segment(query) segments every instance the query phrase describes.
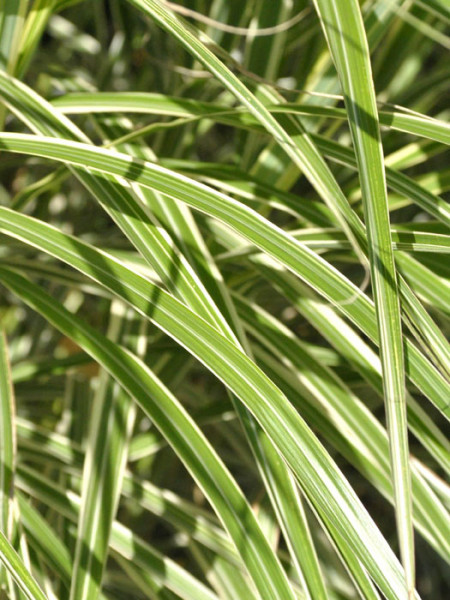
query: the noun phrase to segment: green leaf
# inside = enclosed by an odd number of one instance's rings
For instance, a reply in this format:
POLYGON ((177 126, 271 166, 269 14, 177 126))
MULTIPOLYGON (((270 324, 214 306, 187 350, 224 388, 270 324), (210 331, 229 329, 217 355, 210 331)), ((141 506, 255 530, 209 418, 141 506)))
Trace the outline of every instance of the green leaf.
MULTIPOLYGON (((182 125, 197 119, 211 119, 229 126, 240 127, 262 133, 265 129, 259 124, 259 120, 246 110, 232 108, 222 105, 198 101, 182 97, 176 97, 150 92, 85 92, 81 93, 71 93, 54 98, 51 103, 65 114, 85 114, 110 112, 148 114, 177 117, 181 119, 171 125, 182 125)), ((412 115, 405 112, 382 111, 378 113, 380 124, 386 127, 449 145, 450 141, 450 126, 443 121, 419 114, 412 115)), ((346 120, 347 114, 344 109, 324 106, 306 105, 280 102, 266 105, 265 109, 274 116, 286 114, 346 120)), ((148 132, 152 131, 149 125, 148 132)))
POLYGON ((352 0, 344 5, 334 0, 315 0, 315 4, 337 69, 344 96, 359 172, 367 231, 371 269, 371 276, 379 333, 385 403, 390 444, 392 471, 396 510, 396 519, 401 557, 405 568, 406 582, 409 597, 413 598, 415 585, 414 540, 412 517, 411 480, 409 462, 405 391, 405 376, 399 295, 396 270, 392 248, 383 154, 375 95, 371 74, 370 55, 358 1, 352 0))
MULTIPOLYGON (((279 460, 278 453, 270 440, 260 428, 250 412, 232 397, 233 406, 242 424, 256 460, 263 480, 271 500, 299 577, 310 594, 318 598, 326 598, 326 592, 298 492, 292 476, 283 462, 279 460)), ((205 294, 205 302, 210 304, 210 310, 199 314, 213 326, 216 321, 209 316, 216 312, 225 316, 228 326, 221 328, 225 336, 239 347, 244 348, 250 357, 250 350, 229 294, 221 275, 210 254, 187 206, 179 205, 168 198, 162 198, 148 190, 142 190, 147 204, 165 228, 166 233, 170 231, 185 253, 197 273, 201 274, 210 294, 205 294)), ((179 266, 167 269, 164 278, 170 290, 177 294, 178 288, 179 266)), ((198 305, 195 295, 191 290, 182 289, 178 294, 191 309, 195 310, 198 305)), ((134 154, 143 159, 150 159, 154 156, 150 151, 140 147, 134 150, 134 154)))
POLYGON ((9 542, 2 531, 0 531, 0 561, 25 595, 30 600, 47 600, 46 597, 19 556, 9 542))
MULTIPOLYGON (((102 579, 108 556, 109 538, 119 499, 126 462, 129 439, 131 435, 135 419, 135 405, 120 389, 108 373, 103 371, 93 402, 91 424, 86 447, 86 455, 83 472, 80 515, 78 523, 74 565, 72 574, 70 596, 72 600, 92 600, 98 597, 102 586, 102 579)), ((111 317, 108 338, 115 341, 120 337, 125 318, 123 307, 113 302, 111 308, 111 317)), ((141 351, 145 350, 145 345, 141 344, 141 351)))
MULTIPOLYGON (((118 556, 146 571, 161 585, 166 586, 184 600, 189 600, 193 597, 203 600, 217 600, 216 596, 207 587, 172 560, 159 552, 126 527, 115 521, 112 528, 111 539, 111 551, 114 557, 118 556)), ((18 471, 19 486, 35 498, 76 524, 80 507, 80 498, 70 490, 62 488, 51 482, 39 472, 26 467, 20 467, 18 471)), ((31 534, 40 523, 36 521, 35 514, 29 514, 26 523, 31 534), (30 524, 30 519, 34 520, 30 524)), ((52 540, 53 535, 47 531, 52 540)))
MULTIPOLYGON (((393 582, 398 580, 399 572, 386 580, 386 570, 380 571, 378 565, 373 565, 373 556, 379 554, 379 548, 385 545, 374 528, 369 539, 362 532, 355 536, 352 532, 354 527, 373 528, 373 524, 355 496, 311 433, 280 392, 256 370, 250 361, 228 342, 165 293, 131 272, 126 274, 127 270, 104 255, 73 239, 67 245, 64 241, 65 237, 53 230, 52 246, 56 241, 56 236, 66 246, 65 257, 75 266, 77 261, 73 251, 78 245, 81 252, 79 265, 84 272, 88 267, 92 277, 97 272, 104 284, 109 280, 109 285, 129 302, 133 303, 152 318, 158 325, 175 337, 219 376, 230 389, 243 400, 256 417, 290 465, 308 496, 322 515, 341 514, 340 527, 341 533, 371 572, 376 581, 390 596, 393 582), (326 503, 316 485, 324 478, 328 481, 326 503), (127 291, 116 287, 117 280, 124 281, 128 279, 127 291), (371 540, 377 540, 369 551, 371 540), (108 263, 107 271, 101 264, 108 263), (142 285, 148 289, 143 294, 142 285), (284 432, 281 438, 276 432, 284 432), (199 337, 201 332, 207 337, 199 337), (149 306, 152 297, 154 304, 149 306), (241 373, 247 374, 243 379, 241 373), (365 543, 360 542, 365 537, 365 543)), ((12 274, 7 273, 7 279, 11 281, 12 274)), ((383 555, 389 552, 387 546, 383 551, 383 555)), ((390 569, 395 563, 389 561, 390 569)), ((401 585, 397 592, 401 595, 401 585)))
MULTIPOLYGON (((223 221, 309 284, 344 313, 374 341, 378 339, 376 326, 374 322, 375 311, 372 303, 362 292, 339 272, 316 254, 297 242, 293 238, 246 207, 228 197, 178 174, 154 164, 138 160, 125 155, 73 142, 20 134, 6 134, 0 134, 0 145, 16 152, 24 152, 48 156, 61 161, 89 167, 99 171, 122 176, 176 198, 223 221)), ((445 392, 438 391, 438 387, 446 391, 447 384, 440 381, 438 373, 430 371, 416 347, 406 338, 405 343, 408 354, 407 368, 413 381, 445 413, 449 408, 444 400, 445 392)), ((0 214, 6 215, 5 209, 0 209, 0 214)))
POLYGON ((268 594, 270 598, 288 598, 293 596, 286 577, 258 526, 255 518, 244 497, 224 466, 202 434, 178 402, 146 366, 136 357, 121 347, 100 335, 46 295, 41 294, 37 287, 21 277, 2 269, 2 281, 11 283, 15 291, 45 315, 48 320, 73 339, 105 368, 140 405, 150 418, 155 422, 196 480, 223 522, 255 583, 261 594, 268 594))
POLYGON ((13 518, 14 479, 15 465, 16 446, 15 421, 15 406, 10 367, 8 355, 7 342, 5 333, 2 329, 0 332, 0 372, 2 375, 0 378, 0 430, 0 531, 4 533, 7 538, 11 539, 12 534, 13 518))
POLYGON ((24 19, 28 4, 28 0, 5 0, 0 11, 0 70, 6 71, 10 73, 14 73, 20 45, 20 40, 24 19))

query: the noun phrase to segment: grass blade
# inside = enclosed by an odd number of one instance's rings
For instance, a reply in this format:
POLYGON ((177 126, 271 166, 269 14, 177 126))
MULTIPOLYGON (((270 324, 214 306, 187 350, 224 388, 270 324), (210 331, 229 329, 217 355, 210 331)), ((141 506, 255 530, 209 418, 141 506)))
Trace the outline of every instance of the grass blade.
MULTIPOLYGON (((152 420, 156 422, 200 485, 226 526, 261 595, 267 594, 271 599, 294 597, 283 571, 260 531, 254 516, 239 489, 200 431, 170 393, 158 380, 149 369, 134 356, 88 327, 48 297, 40 296, 44 303, 39 303, 47 317, 67 334, 75 338, 79 345, 92 354, 139 403, 152 420)), ((30 292, 36 292, 34 285, 18 276, 3 272, 2 280, 10 279, 10 275, 30 292)), ((33 306, 38 297, 32 293, 34 297, 33 306)))
POLYGON ((185 0, 183 8, 162 0, 119 0, 81 4, 81 0, 2 0, 0 11, 0 176, 0 318, 9 340, 0 344, 0 522, 0 591, 15 600, 26 600, 35 592, 51 600, 105 600, 109 598, 321 600, 359 597, 369 600, 424 600, 447 584, 442 567, 450 558, 450 490, 441 477, 450 473, 450 444, 443 431, 450 417, 449 277, 450 173, 444 154, 450 142, 446 97, 450 67, 444 53, 450 21, 441 0, 313 0, 255 0, 242 6, 234 0, 185 0), (394 481, 409 484, 400 512, 396 506, 394 481), (385 393, 405 392, 391 410, 385 393), (414 526, 417 548, 408 547, 408 525, 414 526))
MULTIPOLYGON (((108 554, 109 538, 119 499, 126 462, 128 445, 135 419, 135 405, 120 389, 108 373, 102 372, 96 395, 93 401, 92 420, 86 448, 86 455, 83 473, 83 486, 75 552, 75 557, 70 594, 71 600, 93 600, 99 596, 108 554)), ((111 316, 108 337, 114 341, 123 336, 122 330, 126 322, 123 306, 113 301, 111 308, 111 316)), ((146 346, 141 344, 139 350, 143 351, 146 346)), ((145 338, 138 335, 138 340, 145 338)))
MULTIPOLYGON (((148 301, 157 292, 158 303, 152 306, 150 313, 153 320, 157 319, 162 327, 172 335, 181 336, 182 343, 192 352, 198 355, 205 364, 220 376, 248 406, 271 436, 276 445, 286 458, 302 485, 307 486, 308 494, 313 494, 314 501, 319 503, 321 513, 328 514, 329 510, 338 511, 346 522, 350 516, 342 512, 342 506, 346 506, 352 513, 355 509, 359 515, 356 522, 351 517, 352 529, 362 519, 364 523, 364 528, 373 527, 367 519, 368 515, 360 512, 362 507, 344 481, 335 473, 338 478, 336 482, 330 479, 327 488, 335 491, 329 495, 326 505, 321 502, 321 497, 316 496, 314 487, 309 487, 313 480, 317 478, 319 466, 316 462, 320 455, 320 461, 325 460, 328 466, 320 467, 321 478, 325 477, 331 465, 328 464, 329 458, 316 446, 316 442, 296 413, 285 403, 286 401, 267 380, 261 379, 250 362, 225 340, 212 331, 213 347, 205 338, 206 346, 199 336, 200 331, 208 332, 209 327, 198 322, 194 332, 189 333, 188 323, 192 322, 193 315, 188 313, 181 316, 186 309, 172 300, 161 290, 147 291, 140 302, 137 295, 129 287, 125 296, 128 301, 136 299, 146 313, 148 310, 148 301), (278 399, 276 411, 269 414, 264 406, 274 393, 278 399), (301 447, 294 439, 298 437, 302 440, 303 451, 312 444, 310 448, 312 454, 299 461, 298 453, 301 447), (236 373, 246 372, 246 379, 232 375, 228 368, 231 364, 235 365, 236 373), (260 389, 263 405, 255 404, 255 389, 260 389), (177 311, 171 316, 164 317, 164 313, 168 308, 171 312, 170 304, 177 311), (284 433, 284 437, 280 438, 274 432, 280 428, 284 433), (291 426, 294 438, 291 442, 287 436, 291 426), (256 378, 251 385, 248 380, 249 376, 256 378), (227 357, 225 361, 222 354, 225 350, 227 357), (292 455, 292 447, 297 448, 292 455), (303 472, 306 467, 309 475, 303 472), (341 498, 340 502, 336 501, 337 497, 341 498), (339 480, 338 488, 334 487, 339 480), (245 362, 239 366, 240 360, 245 362)), ((379 554, 379 544, 384 544, 381 537, 373 546, 371 553, 367 554, 370 537, 365 539, 366 544, 361 546, 359 540, 365 537, 349 535, 349 529, 343 526, 341 532, 366 564, 370 570, 373 566, 373 556, 379 554)), ((387 570, 379 571, 377 566, 372 574, 378 583, 385 588, 388 595, 392 593, 392 581, 398 582, 398 574, 391 573, 389 584, 385 577, 387 570)), ((110 277, 113 288, 119 293, 115 284, 118 275, 117 269, 122 272, 120 278, 123 282, 124 268, 108 259, 108 271, 112 268, 116 275, 110 275, 102 268, 101 278, 110 277)), ((82 270, 87 267, 87 247, 83 246, 82 270)), ((72 249, 69 253, 73 257, 73 245, 79 243, 72 239, 69 244, 72 249)), ((91 250, 90 268, 94 266, 92 248, 91 250)), ((107 255, 102 255, 100 262, 104 263, 107 255)), ((393 563, 389 561, 390 566, 386 565, 386 569, 391 570, 393 563)), ((390 553, 386 547, 383 553, 390 553)), ((374 530, 371 535, 378 537, 374 530)), ((137 278, 130 273, 128 277, 137 278)), ((145 287, 151 285, 145 281, 145 287)), ((13 276, 8 274, 8 280, 13 276)))
POLYGON ((29 600, 48 600, 30 573, 28 569, 20 558, 1 530, 0 533, 0 560, 20 589, 29 600))
MULTIPOLYGON (((74 142, 21 134, 5 134, 0 134, 0 144, 11 151, 47 156, 60 161, 86 166, 102 172, 122 176, 176 198, 223 221, 308 283, 328 300, 335 305, 359 327, 374 340, 378 340, 377 329, 373 321, 375 312, 372 304, 362 292, 339 272, 313 252, 297 242, 293 238, 252 211, 228 197, 178 174, 148 162, 143 162, 125 155, 74 142)), ((406 337, 405 342, 409 358, 407 366, 414 371, 413 379, 445 414, 449 412, 449 407, 443 399, 447 392, 437 393, 437 385, 447 390, 447 383, 440 384, 438 374, 424 376, 424 372, 429 370, 414 345, 406 337)), ((9 218, 14 218, 10 212, 0 208, 0 212, 9 218)))
MULTIPOLYGON (((115 521, 112 528, 111 541, 111 551, 114 557, 117 555, 145 570, 159 583, 166 586, 184 600, 189 600, 194 597, 203 600, 218 600, 211 590, 187 572, 174 561, 162 555, 136 535, 129 529, 115 521)), ((70 490, 65 490, 53 483, 36 471, 28 468, 19 468, 19 486, 34 498, 50 507, 76 524, 80 508, 80 498, 70 490)), ((35 519, 32 524, 27 520, 31 533, 38 524, 35 519)), ((100 597, 104 600, 104 596, 100 597)))
POLYGON ((7 342, 5 333, 2 329, 0 336, 0 417, 0 529, 9 540, 12 535, 15 459, 16 451, 14 398, 11 377, 11 372, 8 355, 7 346, 7 342))
POLYGON ((405 392, 405 375, 399 294, 397 286, 397 277, 392 248, 383 156, 375 96, 372 79, 369 51, 359 4, 353 0, 345 5, 334 0, 314 0, 339 76, 344 95, 359 171, 368 237, 371 275, 379 332, 384 391, 390 446, 399 544, 406 577, 406 586, 409 598, 413 598, 415 585, 414 537, 412 520, 411 479, 410 475, 405 392))
MULTIPOLYGON (((14 393, 12 383, 7 340, 4 330, 0 330, 0 530, 5 536, 8 541, 12 542, 14 530, 16 526, 14 515, 14 498, 15 494, 14 483, 16 456, 16 434, 14 393)), ((0 587, 6 586, 12 588, 11 581, 0 562, 0 587)), ((10 589, 11 594, 14 594, 14 589, 10 589)))

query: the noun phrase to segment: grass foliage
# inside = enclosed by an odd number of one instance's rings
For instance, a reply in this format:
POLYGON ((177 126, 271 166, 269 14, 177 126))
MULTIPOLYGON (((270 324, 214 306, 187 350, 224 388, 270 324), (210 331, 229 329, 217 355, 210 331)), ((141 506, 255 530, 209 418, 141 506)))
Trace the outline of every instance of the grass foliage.
POLYGON ((39 600, 155 599, 222 600, 402 600, 443 598, 450 585, 450 444, 446 434, 450 412, 449 287, 450 222, 448 152, 449 10, 444 0, 251 0, 187 0, 177 3, 160 0, 3 0, 0 15, 0 598, 39 600))

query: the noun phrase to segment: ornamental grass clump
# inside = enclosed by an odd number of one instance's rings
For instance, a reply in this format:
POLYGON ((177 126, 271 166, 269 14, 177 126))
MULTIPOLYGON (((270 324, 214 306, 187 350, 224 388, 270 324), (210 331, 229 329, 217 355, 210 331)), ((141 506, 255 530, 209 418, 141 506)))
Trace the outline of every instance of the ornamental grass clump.
POLYGON ((443 599, 450 586, 450 444, 447 436, 450 400, 450 355, 448 155, 449 8, 441 1, 229 0, 170 2, 163 0, 3 0, 0 17, 0 598, 78 600, 149 598, 196 600, 443 599))

